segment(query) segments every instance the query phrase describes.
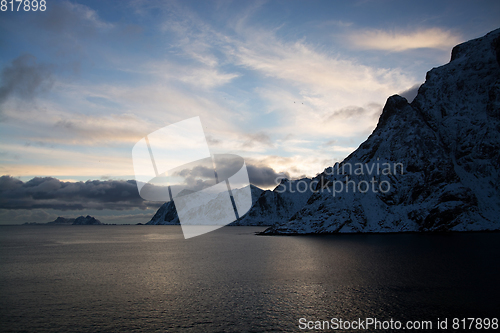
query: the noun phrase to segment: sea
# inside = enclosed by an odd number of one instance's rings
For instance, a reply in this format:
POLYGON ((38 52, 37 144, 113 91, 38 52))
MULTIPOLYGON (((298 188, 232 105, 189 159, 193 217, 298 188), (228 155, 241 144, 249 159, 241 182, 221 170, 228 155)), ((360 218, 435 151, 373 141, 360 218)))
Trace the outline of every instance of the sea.
POLYGON ((409 323, 423 331, 424 321, 428 332, 463 331, 454 324, 467 326, 466 331, 477 331, 476 323, 481 322, 481 332, 494 330, 494 319, 500 317, 500 233, 396 234, 347 234, 291 236, 256 236, 264 227, 224 227, 204 235, 185 240, 179 226, 118 225, 76 226, 25 225, 21 226, 0 226, 0 332, 292 332, 315 331, 348 332, 401 331, 409 323), (469 317, 475 320, 471 327, 469 317))

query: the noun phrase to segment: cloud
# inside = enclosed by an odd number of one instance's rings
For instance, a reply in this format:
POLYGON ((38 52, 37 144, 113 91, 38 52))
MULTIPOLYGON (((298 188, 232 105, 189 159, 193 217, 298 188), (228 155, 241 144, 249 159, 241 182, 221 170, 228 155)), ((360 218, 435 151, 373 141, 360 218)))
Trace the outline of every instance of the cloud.
POLYGON ((78 33, 78 35, 82 35, 96 32, 97 29, 104 29, 113 28, 112 24, 102 21, 99 17, 96 11, 87 6, 67 1, 63 1, 58 3, 53 3, 49 11, 48 9, 45 15, 41 15, 38 22, 39 26, 53 32, 66 34, 71 33, 78 33))
MULTIPOLYGON (((312 38, 297 40, 293 35, 283 34, 282 26, 275 29, 255 25, 256 20, 250 20, 254 7, 241 19, 237 12, 229 22, 216 22, 212 25, 180 3, 166 2, 141 2, 145 7, 155 6, 151 20, 140 20, 148 30, 141 43, 129 39, 125 45, 112 38, 122 24, 117 21, 115 26, 105 22, 90 8, 64 1, 58 8, 58 15, 51 20, 45 17, 35 18, 42 28, 50 32, 41 33, 69 52, 79 45, 87 56, 82 59, 83 68, 91 70, 84 80, 66 80, 59 74, 53 90, 54 98, 37 101, 40 106, 36 111, 27 109, 17 115, 14 109, 5 111, 16 120, 19 129, 16 133, 19 145, 36 142, 45 143, 44 150, 21 146, 22 161, 6 164, 0 174, 23 175, 83 175, 96 178, 103 174, 131 177, 130 148, 138 139, 158 128, 194 116, 201 117, 212 151, 237 153, 242 156, 263 159, 271 154, 281 154, 290 158, 284 165, 281 161, 258 164, 254 184, 268 184, 278 171, 286 170, 293 175, 312 174, 321 168, 326 157, 340 156, 341 149, 331 146, 323 148, 322 143, 335 138, 338 145, 351 149, 364 139, 365 132, 376 124, 375 112, 367 111, 369 102, 383 103, 387 97, 416 82, 397 68, 377 68, 341 52, 340 45, 317 45, 312 38), (160 35, 156 34, 157 18, 164 18, 160 35), (290 133, 296 134, 296 141, 279 140, 290 133), (102 68, 112 69, 105 75, 93 76, 102 68), (134 53, 123 53, 124 46, 134 46, 134 53)), ((332 21, 327 24, 353 29, 348 22, 332 21)), ((8 147, 11 151, 19 147, 8 147)))
POLYGON ((317 25, 320 27, 330 27, 332 26, 341 28, 345 28, 349 27, 353 25, 353 22, 346 21, 340 20, 330 20, 322 22, 321 23, 317 25))
MULTIPOLYGON (((257 169, 250 171, 253 167, 248 168, 251 175, 251 183, 256 185, 258 178, 263 179, 259 187, 266 188, 274 188, 276 185, 275 179, 285 177, 289 179, 299 179, 306 175, 310 177, 330 166, 334 164, 333 160, 337 161, 342 160, 357 147, 347 146, 331 145, 327 146, 321 143, 310 148, 304 147, 301 151, 290 154, 287 154, 291 156, 263 155, 256 155, 244 159, 247 165, 253 166, 257 169), (269 171, 267 168, 273 169, 269 171), (255 170, 255 174, 251 173, 255 170)), ((300 143, 295 144, 300 147, 300 143)))
MULTIPOLYGON (((166 36, 173 37, 170 47, 171 54, 196 60, 188 69, 183 63, 175 65, 170 61, 151 62, 142 68, 170 80, 180 81, 194 88, 206 89, 211 88, 231 89, 230 95, 236 90, 227 83, 236 81, 235 88, 241 82, 248 82, 250 89, 236 96, 241 103, 234 101, 222 101, 227 106, 231 106, 233 116, 237 111, 239 117, 233 119, 222 116, 233 127, 220 136, 221 130, 210 137, 218 141, 217 148, 227 148, 226 141, 230 135, 233 143, 231 149, 263 152, 276 147, 275 137, 292 132, 312 140, 319 138, 323 141, 326 136, 363 137, 367 128, 375 128, 376 117, 349 117, 325 124, 325 118, 342 108, 351 107, 363 108, 370 103, 383 103, 390 96, 415 82, 398 68, 380 68, 369 66, 350 56, 342 55, 336 48, 326 49, 302 40, 280 37, 280 26, 275 29, 261 28, 252 25, 250 18, 261 5, 249 6, 229 21, 228 30, 222 30, 206 22, 194 12, 177 3, 157 4, 165 16, 162 28, 166 36), (234 135, 235 130, 246 131, 240 129, 258 120, 258 124, 267 124, 272 127, 273 139, 262 137, 263 141, 248 139, 234 135), (256 113, 254 108, 260 108, 256 113)), ((329 21, 330 25, 349 27, 349 22, 329 21)), ((213 94, 206 99, 215 100, 213 94)))
POLYGON ((368 103, 362 107, 358 106, 350 106, 344 107, 327 114, 327 115, 324 121, 329 124, 334 123, 341 122, 345 126, 349 126, 350 129, 353 125, 358 126, 366 121, 377 121, 382 111, 383 105, 376 103, 368 103))
POLYGON ((74 114, 70 119, 63 114, 52 118, 52 126, 48 124, 52 129, 57 131, 58 135, 44 139, 49 142, 70 143, 81 145, 98 145, 118 143, 134 143, 141 139, 153 125, 133 115, 127 114, 119 114, 121 115, 112 114, 108 116, 93 116, 78 114, 74 114))
POLYGON ((422 84, 421 83, 417 83, 411 87, 397 94, 407 99, 409 103, 411 103, 418 93, 418 90, 422 84))
POLYGON ((261 132, 246 134, 244 136, 244 142, 242 143, 242 147, 248 149, 248 148, 252 148, 257 145, 262 145, 268 147, 272 147, 273 143, 270 137, 267 133, 260 131, 261 132))
POLYGON ((403 87, 408 86, 415 82, 398 68, 378 68, 363 64, 354 58, 343 57, 340 53, 333 55, 306 43, 305 40, 289 41, 277 38, 275 33, 267 31, 259 31, 249 27, 239 40, 232 40, 225 50, 227 55, 235 64, 264 77, 263 85, 255 89, 261 99, 265 102, 266 108, 262 110, 264 114, 273 113, 273 119, 280 119, 279 125, 272 129, 275 134, 294 133, 312 138, 324 137, 330 135, 349 137, 361 136, 368 127, 375 127, 377 121, 371 117, 358 117, 355 124, 352 118, 340 119, 326 127, 324 121, 325 115, 329 115, 340 109, 348 107, 360 107, 372 103, 380 104, 403 87))
POLYGON ((369 111, 361 107, 355 106, 349 106, 333 112, 333 113, 328 116, 327 121, 338 120, 344 120, 350 118, 359 118, 365 116, 367 113, 369 111))
MULTIPOLYGON (((129 145, 136 142, 149 133, 159 128, 193 116, 201 116, 204 125, 209 129, 233 130, 235 126, 230 123, 231 119, 237 117, 230 109, 198 93, 194 95, 170 86, 150 84, 146 86, 120 85, 68 85, 60 83, 57 88, 64 93, 59 96, 71 103, 70 107, 48 100, 40 101, 38 109, 25 107, 22 112, 17 112, 17 108, 5 108, 4 114, 24 128, 16 134, 26 142, 44 142, 50 144, 60 144, 78 146, 104 146, 129 145), (212 110, 217 110, 219 116, 214 118, 212 110)), ((217 136, 211 135, 212 142, 221 141, 217 136)))
POLYGON ((147 63, 141 66, 142 69, 149 74, 156 76, 175 82, 181 82, 192 86, 196 88, 207 89, 216 88, 224 85, 241 75, 237 73, 225 73, 215 68, 216 62, 210 66, 205 64, 188 66, 172 63, 174 62, 166 61, 155 61, 147 63))
MULTIPOLYGON (((76 210, 115 210, 148 209, 153 203, 143 200, 138 193, 135 180, 91 180, 84 182, 67 182, 51 177, 36 177, 26 182, 10 176, 0 176, 0 209, 12 210, 52 209, 61 211, 76 210)), ((247 168, 251 184, 265 188, 275 186, 277 179, 285 177, 290 178, 288 173, 279 173, 269 166, 247 164, 247 168)), ((200 166, 193 169, 181 171, 191 190, 199 190, 213 183, 199 177, 214 177, 214 170, 205 166, 200 166)), ((224 165, 218 170, 221 174, 235 166, 232 165, 224 165)))
MULTIPOLYGON (((260 29, 248 24, 249 17, 261 6, 248 6, 241 16, 233 18, 233 32, 226 33, 216 30, 201 20, 197 15, 186 9, 175 8, 174 13, 164 22, 165 29, 174 32, 178 37, 175 44, 176 50, 212 68, 216 67, 220 64, 231 64, 244 69, 237 74, 206 71, 213 79, 208 80, 202 70, 200 75, 201 81, 195 83, 216 86, 229 82, 233 77, 264 76, 264 84, 255 90, 264 99, 268 99, 272 103, 273 96, 289 93, 288 99, 277 103, 281 109, 291 101, 298 100, 314 108, 306 111, 318 113, 325 109, 325 105, 338 108, 352 105, 352 101, 362 99, 361 103, 379 102, 398 91, 400 86, 407 86, 409 80, 397 69, 382 69, 363 65, 351 57, 344 57, 340 54, 321 50, 303 40, 288 40, 278 37, 278 29, 260 29)), ((187 82, 192 81, 189 75, 179 77, 187 82)), ((300 119, 299 124, 302 125, 304 119, 300 119)), ((338 20, 330 23, 339 24, 338 20)), ((305 109, 298 112, 306 113, 305 109)), ((294 113, 289 118, 293 119, 294 113)))
MULTIPOLYGON (((252 159, 246 159, 245 162, 248 173, 250 183, 258 187, 267 188, 276 186, 276 179, 285 177, 290 178, 288 173, 284 173, 275 171, 272 167, 265 165, 261 163, 252 163, 252 159)), ((217 167, 217 171, 218 175, 231 175, 238 171, 241 166, 239 159, 229 158, 231 159, 227 159, 219 160, 217 167)))
POLYGON ((115 24, 106 21, 99 17, 97 11, 86 5, 77 3, 73 1, 60 0, 50 2, 43 15, 33 15, 21 20, 8 20, 11 29, 19 30, 18 37, 24 41, 33 52, 40 52, 40 47, 47 57, 57 58, 58 67, 72 67, 78 71, 81 61, 92 59, 96 62, 102 63, 104 58, 110 55, 104 49, 120 41, 131 40, 137 36, 124 22, 120 21, 119 29, 115 29, 115 24))
POLYGON ((412 31, 402 32, 392 32, 380 30, 361 30, 355 31, 347 35, 346 41, 356 48, 367 50, 382 50, 398 52, 414 49, 423 48, 428 48, 444 50, 449 50, 454 46, 462 41, 461 37, 450 31, 443 30, 439 28, 429 28, 412 31))
POLYGON ((276 172, 273 168, 266 166, 261 166, 249 164, 247 167, 250 183, 256 186, 265 188, 272 187, 277 185, 276 180, 283 178, 290 178, 289 173, 280 173, 276 172))
POLYGON ((374 90, 385 89, 396 81, 399 73, 386 70, 379 70, 361 64, 347 58, 333 57, 325 53, 319 52, 303 41, 285 42, 277 39, 274 35, 267 32, 259 33, 255 32, 243 43, 235 41, 236 48, 234 52, 235 59, 240 65, 259 72, 269 77, 288 81, 300 88, 303 95, 314 95, 320 93, 324 93, 333 89, 349 93, 359 92, 363 90, 374 90))
MULTIPOLYGON (((75 148, 79 146, 105 146, 130 145, 138 141, 156 127, 155 123, 128 113, 122 114, 101 114, 89 115, 78 113, 71 113, 65 110, 57 110, 57 105, 53 108, 24 108, 22 113, 13 108, 7 109, 3 112, 8 118, 22 125, 23 131, 15 134, 28 145, 35 143, 42 146, 71 145, 75 148)), ((49 103, 42 103, 44 107, 49 103)))
POLYGON ((235 78, 237 78, 239 75, 235 73, 222 73, 214 69, 208 68, 199 68, 186 71, 184 71, 182 75, 177 77, 181 81, 185 83, 204 88, 209 88, 221 86, 228 83, 235 78))
POLYGON ((119 147, 108 147, 104 146, 92 148, 92 153, 71 144, 65 145, 45 145, 41 143, 16 143, 2 142, 0 148, 2 153, 2 164, 0 164, 0 170, 1 174, 29 177, 35 175, 40 176, 45 175, 49 176, 53 175, 64 176, 69 178, 82 180, 81 176, 88 179, 99 178, 103 175, 110 175, 124 179, 131 179, 134 172, 131 159, 129 146, 119 147))
MULTIPOLYGON (((171 191, 176 193, 185 188, 187 188, 192 191, 197 191, 215 184, 215 174, 211 159, 208 164, 203 161, 198 161, 173 171, 172 174, 177 179, 182 179, 183 185, 179 185, 171 191)), ((276 186, 276 179, 285 177, 290 178, 289 173, 277 172, 273 168, 260 163, 253 163, 251 159, 245 161, 247 169, 250 183, 258 187, 267 188, 276 186)), ((219 182, 223 180, 221 177, 225 178, 234 174, 241 168, 243 160, 228 156, 228 158, 221 158, 217 159, 217 173, 219 182)))
MULTIPOLYGON (((189 168, 184 167, 180 170, 176 171, 174 176, 179 176, 183 178, 184 186, 180 186, 179 188, 188 188, 193 191, 197 191, 210 186, 214 185, 214 171, 211 160, 208 166, 207 164, 203 165, 198 162, 193 163, 193 167, 189 168)), ((268 166, 261 164, 252 164, 251 160, 247 160, 245 163, 248 171, 248 176, 250 183, 256 186, 266 188, 276 186, 276 179, 285 177, 290 178, 289 173, 278 172, 268 166)), ((237 158, 222 158, 217 160, 217 174, 219 178, 218 181, 222 181, 224 179, 220 179, 221 175, 232 175, 238 171, 241 167, 241 160, 237 158)))
POLYGON ((213 146, 221 144, 221 140, 215 138, 211 135, 206 135, 206 139, 208 144, 210 145, 208 146, 213 146))
POLYGON ((324 143, 325 146, 333 146, 336 142, 337 144, 337 140, 335 139, 331 139, 333 140, 330 140, 324 143))
POLYGON ((0 176, 0 209, 40 209, 47 208, 61 210, 105 209, 120 210, 125 210, 137 208, 144 209, 148 208, 148 203, 139 196, 136 185, 134 180, 123 181, 115 180, 103 181, 97 180, 82 182, 64 182, 52 177, 36 177, 26 182, 20 180, 9 176, 0 176))
POLYGON ((1 84, 0 89, 0 105, 7 101, 11 97, 17 97, 24 100, 31 100, 40 93, 47 92, 53 86, 53 66, 50 65, 37 63, 36 58, 32 55, 26 54, 18 57, 3 69, 0 75, 1 84))

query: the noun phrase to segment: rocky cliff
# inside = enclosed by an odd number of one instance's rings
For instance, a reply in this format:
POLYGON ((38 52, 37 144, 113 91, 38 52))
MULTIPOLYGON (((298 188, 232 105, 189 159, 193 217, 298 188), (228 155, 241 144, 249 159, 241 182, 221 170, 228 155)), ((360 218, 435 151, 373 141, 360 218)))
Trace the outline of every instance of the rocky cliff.
POLYGON ((327 169, 313 180, 318 184, 306 204, 288 221, 283 221, 266 230, 268 234, 380 232, 498 230, 500 224, 500 28, 480 38, 458 45, 453 49, 450 63, 427 72, 426 80, 411 104, 397 94, 388 99, 376 128, 367 140, 341 163, 327 169))

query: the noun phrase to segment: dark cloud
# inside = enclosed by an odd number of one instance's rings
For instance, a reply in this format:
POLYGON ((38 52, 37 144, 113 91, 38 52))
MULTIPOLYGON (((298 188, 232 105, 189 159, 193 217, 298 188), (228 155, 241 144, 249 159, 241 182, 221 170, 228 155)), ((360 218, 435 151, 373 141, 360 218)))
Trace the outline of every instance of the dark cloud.
POLYGON ((408 89, 404 91, 399 93, 399 95, 407 99, 409 103, 411 103, 418 93, 418 90, 421 85, 421 83, 418 83, 408 89))
MULTIPOLYGON (((267 166, 251 164, 247 161, 246 164, 250 183, 259 187, 271 187, 277 185, 277 179, 286 178, 290 178, 287 173, 278 173, 272 168, 267 166)), ((216 157, 216 164, 218 179, 218 181, 228 178, 237 172, 243 166, 243 159, 239 158, 234 155, 222 155, 220 158, 216 157)), ((191 176, 195 177, 210 177, 213 173, 213 168, 206 167, 208 168, 200 168, 196 170, 196 173, 191 173, 191 176)))
POLYGON ((0 176, 0 209, 27 209, 48 208, 60 210, 104 209, 119 210, 125 210, 137 208, 142 209, 146 209, 149 203, 143 200, 138 193, 135 180, 122 181, 116 180, 111 180, 105 181, 97 180, 82 182, 64 182, 54 178, 48 177, 37 177, 25 182, 9 176, 0 176))
MULTIPOLYGON (((50 177, 36 177, 26 182, 10 176, 0 176, 0 209, 15 210, 52 209, 64 211, 71 210, 101 210, 105 209, 114 210, 146 209, 150 206, 156 205, 156 203, 144 200, 139 196, 135 180, 91 180, 84 182, 66 182, 50 177)), ((176 193, 185 188, 196 191, 214 185, 214 168, 201 165, 191 169, 185 169, 179 172, 184 178, 187 186, 181 186, 171 189, 176 193)), ((247 164, 250 184, 261 187, 271 187, 276 185, 281 178, 290 178, 287 173, 278 173, 272 167, 247 164)), ((234 173, 235 167, 238 171, 242 164, 235 159, 229 159, 229 162, 218 163, 219 182, 234 173)), ((151 191, 155 191, 154 187, 151 191)))
POLYGON ((364 108, 356 106, 349 106, 335 111, 331 114, 328 116, 327 121, 337 120, 342 119, 342 120, 351 118, 355 118, 360 117, 368 113, 369 111, 364 108))
POLYGON ((3 69, 0 75, 0 105, 6 101, 10 97, 17 97, 24 100, 31 100, 39 93, 48 91, 52 87, 53 81, 53 66, 50 65, 37 63, 36 59, 33 55, 25 54, 15 59, 3 69))
POLYGON ((221 142, 221 140, 215 138, 210 135, 206 135, 206 138, 209 145, 219 145, 221 142))
POLYGON ((181 177, 183 180, 183 185, 172 187, 172 194, 174 197, 185 189, 189 191, 199 191, 216 184, 214 165, 211 158, 207 158, 193 162, 168 172, 177 178, 177 182, 181 177))
POLYGON ((280 179, 285 178, 291 178, 287 173, 280 173, 276 172, 273 168, 266 166, 247 165, 247 168, 249 176, 250 183, 256 186, 261 187, 269 187, 276 186, 280 179))
MULTIPOLYGON (((208 163, 202 161, 198 161, 180 168, 171 172, 177 177, 182 177, 184 180, 184 186, 181 187, 196 191, 214 185, 214 169, 211 159, 207 159, 208 163)), ((254 185, 260 187, 271 187, 277 184, 276 180, 283 178, 290 178, 288 173, 281 173, 277 172, 272 168, 267 166, 251 164, 250 165, 247 160, 246 165, 249 177, 249 182, 254 185)), ((216 155, 216 167, 218 180, 219 182, 232 176, 243 166, 243 159, 233 155, 216 155)))
POLYGON ((186 178, 184 179, 191 178, 193 179, 198 177, 207 178, 214 178, 215 176, 213 165, 213 164, 209 166, 203 165, 198 165, 191 169, 183 169, 180 171, 175 173, 176 176, 180 176, 186 178))

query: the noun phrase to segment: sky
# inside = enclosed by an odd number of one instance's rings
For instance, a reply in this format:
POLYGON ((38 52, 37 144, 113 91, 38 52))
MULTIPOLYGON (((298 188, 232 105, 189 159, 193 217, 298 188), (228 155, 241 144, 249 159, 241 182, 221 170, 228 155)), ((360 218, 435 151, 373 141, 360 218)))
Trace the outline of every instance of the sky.
POLYGON ((429 69, 448 63, 452 47, 500 27, 500 2, 496 1, 180 1, 131 0, 115 1, 48 1, 45 11, 0 11, 0 224, 50 221, 58 216, 73 217, 90 214, 107 223, 146 223, 161 203, 146 202, 139 197, 135 186, 131 151, 134 144, 153 131, 192 117, 200 117, 211 153, 234 153, 245 158, 251 184, 271 190, 279 177, 297 178, 314 176, 351 153, 372 133, 387 97, 398 93, 411 101, 429 69))

